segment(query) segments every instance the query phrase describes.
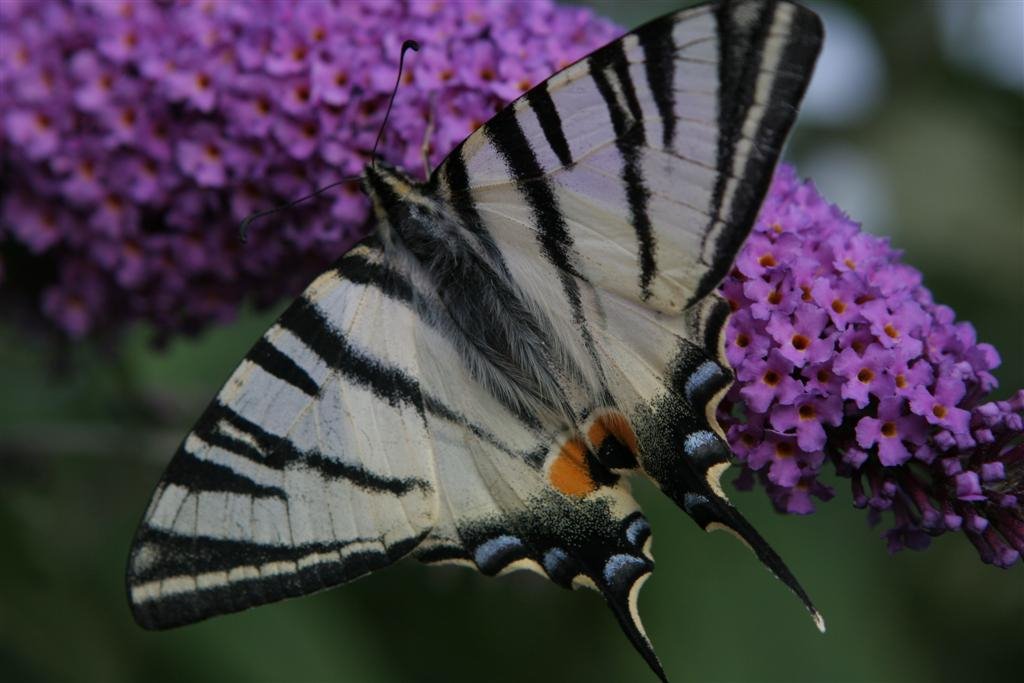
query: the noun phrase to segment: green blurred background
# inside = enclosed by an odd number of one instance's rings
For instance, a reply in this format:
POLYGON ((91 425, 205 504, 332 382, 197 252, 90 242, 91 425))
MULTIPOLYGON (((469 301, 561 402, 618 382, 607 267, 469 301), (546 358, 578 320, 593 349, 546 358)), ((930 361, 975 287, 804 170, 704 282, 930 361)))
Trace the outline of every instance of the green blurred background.
MULTIPOLYGON (((173 681, 645 681, 654 680, 595 594, 562 591, 533 576, 487 579, 460 568, 428 569, 410 561, 335 591, 265 607, 168 633, 145 633, 133 625, 121 581, 128 544, 148 497, 177 442, 275 312, 246 312, 235 323, 156 351, 146 329, 135 329, 116 354, 82 347, 62 358, 0 322, 0 680, 173 681)), ((878 0, 814 6, 825 15, 828 47, 787 157, 870 231, 891 236, 940 301, 951 305, 1003 354, 1000 397, 1024 385, 1024 5, 1019 2, 896 3, 878 0)), ((942 537, 927 552, 889 556, 840 481, 836 499, 810 518, 774 515, 763 493, 733 494, 738 504, 793 568, 828 619, 828 634, 819 635, 795 599, 729 536, 705 534, 649 487, 639 487, 639 497, 655 529, 658 570, 641 595, 641 613, 670 677, 677 681, 991 681, 1019 676, 1024 635, 1024 567, 1003 571, 982 564, 964 537, 942 537)), ((679 6, 676 2, 592 3, 599 12, 628 27, 679 6)))

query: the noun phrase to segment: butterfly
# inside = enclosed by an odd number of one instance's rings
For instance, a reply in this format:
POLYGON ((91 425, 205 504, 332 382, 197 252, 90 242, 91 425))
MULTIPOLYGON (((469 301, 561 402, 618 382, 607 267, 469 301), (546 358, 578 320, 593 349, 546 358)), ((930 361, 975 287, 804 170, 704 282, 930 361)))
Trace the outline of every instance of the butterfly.
POLYGON ((779 557, 727 499, 719 483, 731 454, 714 412, 733 377, 722 347, 730 307, 715 291, 752 226, 820 50, 823 29, 815 13, 788 1, 746 0, 697 6, 651 21, 554 75, 499 112, 458 146, 423 183, 380 161, 367 165, 362 179, 376 218, 375 231, 317 278, 252 348, 176 451, 137 530, 126 573, 134 619, 145 628, 168 628, 341 584, 410 556, 428 564, 459 563, 491 576, 527 568, 563 587, 588 587, 601 593, 629 639, 657 675, 666 678, 637 614, 638 589, 653 569, 650 527, 629 490, 630 477, 646 477, 706 530, 731 530, 796 593, 822 628, 821 616, 779 557))

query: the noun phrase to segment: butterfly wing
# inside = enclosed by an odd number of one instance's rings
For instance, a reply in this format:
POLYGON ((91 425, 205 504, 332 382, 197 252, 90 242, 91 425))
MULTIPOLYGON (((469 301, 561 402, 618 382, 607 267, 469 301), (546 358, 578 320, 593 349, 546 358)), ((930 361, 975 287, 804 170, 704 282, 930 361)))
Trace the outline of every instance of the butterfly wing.
POLYGON ((542 83, 494 117, 451 154, 432 178, 500 269, 509 274, 578 347, 577 357, 592 358, 600 369, 599 401, 576 408, 585 413, 599 412, 605 402, 622 411, 636 434, 642 470, 706 530, 725 529, 737 534, 803 600, 821 629, 822 619, 782 561, 726 499, 718 482, 731 456, 714 413, 733 376, 721 347, 730 307, 714 293, 753 224, 820 49, 823 28, 815 14, 791 2, 742 0, 696 7, 657 19, 599 50, 542 83))
POLYGON ((402 337, 415 320, 379 288, 360 284, 359 251, 319 277, 250 351, 177 451, 156 490, 133 544, 127 574, 130 599, 138 623, 151 629, 174 626, 346 582, 407 554, 428 534, 437 516, 438 500, 432 441, 425 422, 427 398, 416 379, 415 351, 402 337))
POLYGON ((437 181, 472 222, 495 243, 495 254, 515 267, 516 263, 542 263, 662 312, 678 313, 715 290, 753 224, 820 48, 823 30, 815 14, 792 3, 749 0, 696 7, 657 19, 584 58, 531 90, 470 136, 437 170, 437 181))
POLYGON ((570 459, 562 479, 578 488, 572 496, 550 488, 544 465, 566 439, 538 424, 525 423, 475 381, 436 315, 439 303, 427 285, 388 260, 375 238, 370 238, 318 278, 252 349, 179 448, 155 493, 133 544, 126 578, 135 619, 146 628, 167 628, 344 583, 411 553, 426 563, 460 562, 491 576, 522 568, 533 570, 566 587, 585 585, 600 590, 614 606, 630 637, 657 665, 635 613, 635 589, 653 566, 646 546, 649 529, 623 481, 570 459))

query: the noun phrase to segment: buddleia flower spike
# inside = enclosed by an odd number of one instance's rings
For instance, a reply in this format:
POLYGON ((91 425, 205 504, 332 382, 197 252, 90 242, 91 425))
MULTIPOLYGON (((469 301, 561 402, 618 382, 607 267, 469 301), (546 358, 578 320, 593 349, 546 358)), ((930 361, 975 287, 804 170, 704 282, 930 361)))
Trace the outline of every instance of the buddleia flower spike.
POLYGON ((826 465, 849 480, 854 506, 867 509, 872 524, 892 519, 883 536, 890 551, 927 548, 933 536, 962 531, 985 562, 1006 568, 1018 563, 1024 550, 1024 390, 1005 400, 991 400, 999 354, 990 344, 978 342, 971 323, 957 321, 951 309, 935 302, 916 271, 884 239, 863 232, 855 222, 820 196, 811 181, 801 181, 792 167, 781 166, 753 231, 721 289, 734 310, 725 347, 738 379, 718 413, 744 470, 737 483, 746 489, 760 481, 781 513, 810 514, 816 509, 813 499, 830 500, 834 491, 819 479, 826 465))

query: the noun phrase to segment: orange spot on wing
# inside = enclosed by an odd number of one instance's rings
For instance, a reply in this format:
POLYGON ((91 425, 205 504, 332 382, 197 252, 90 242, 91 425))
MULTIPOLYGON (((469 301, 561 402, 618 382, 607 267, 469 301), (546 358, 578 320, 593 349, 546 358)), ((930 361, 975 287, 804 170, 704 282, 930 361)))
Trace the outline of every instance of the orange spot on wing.
POLYGON ((612 436, 635 456, 638 454, 638 445, 637 438, 627 418, 619 412, 609 412, 599 415, 588 430, 589 441, 598 450, 606 438, 612 436))
POLYGON ((548 475, 550 481, 553 486, 564 494, 574 496, 583 496, 597 489, 597 485, 591 477, 585 459, 587 446, 579 438, 574 438, 565 442, 549 468, 548 475))

